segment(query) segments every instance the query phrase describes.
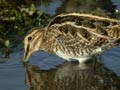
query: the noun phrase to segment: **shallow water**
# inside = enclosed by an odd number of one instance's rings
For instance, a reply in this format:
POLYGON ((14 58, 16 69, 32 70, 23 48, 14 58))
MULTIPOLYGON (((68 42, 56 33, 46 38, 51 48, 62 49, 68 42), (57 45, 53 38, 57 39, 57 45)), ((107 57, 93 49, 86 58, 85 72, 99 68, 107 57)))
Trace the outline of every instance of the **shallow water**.
MULTIPOLYGON (((22 60, 23 52, 24 51, 15 52, 11 54, 10 58, 6 59, 4 58, 0 58, 0 90, 120 90, 120 46, 112 49, 104 53, 101 58, 103 59, 99 62, 91 62, 87 64, 83 64, 79 65, 79 64, 75 62, 69 63, 71 62, 66 62, 62 59, 56 56, 51 55, 44 52, 37 52, 32 55, 30 59, 30 63, 23 65, 20 61, 22 60)), ((53 15, 56 13, 54 9, 61 5, 63 3, 58 0, 52 0, 50 4, 48 1, 48 5, 45 9, 44 3, 42 7, 37 7, 47 12, 49 11, 49 14, 53 15), (56 7, 53 9, 50 8, 56 7)), ((120 11, 120 7, 119 5, 120 1, 118 0, 114 0, 115 6, 116 4, 117 6, 120 11)))
POLYGON ((20 62, 22 58, 23 52, 23 51, 16 53, 14 53, 10 56, 15 58, 14 59, 12 58, 1 64, 0 65, 0 85, 1 89, 0 90, 84 90, 82 89, 89 90, 120 90, 120 56, 119 51, 120 53, 120 47, 117 47, 113 49, 104 53, 100 62, 97 61, 96 63, 95 61, 85 64, 79 64, 76 62, 66 62, 60 58, 56 56, 51 55, 44 52, 37 52, 32 55, 29 63, 25 65, 20 62))

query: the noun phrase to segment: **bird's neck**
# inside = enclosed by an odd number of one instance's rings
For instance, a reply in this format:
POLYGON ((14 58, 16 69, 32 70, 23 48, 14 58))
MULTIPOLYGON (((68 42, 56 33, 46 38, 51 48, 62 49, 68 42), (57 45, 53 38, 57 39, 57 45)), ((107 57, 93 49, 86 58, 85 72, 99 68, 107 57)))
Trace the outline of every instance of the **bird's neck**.
POLYGON ((40 50, 48 52, 48 47, 45 36, 46 30, 47 29, 45 29, 42 34, 42 40, 40 48, 40 50))

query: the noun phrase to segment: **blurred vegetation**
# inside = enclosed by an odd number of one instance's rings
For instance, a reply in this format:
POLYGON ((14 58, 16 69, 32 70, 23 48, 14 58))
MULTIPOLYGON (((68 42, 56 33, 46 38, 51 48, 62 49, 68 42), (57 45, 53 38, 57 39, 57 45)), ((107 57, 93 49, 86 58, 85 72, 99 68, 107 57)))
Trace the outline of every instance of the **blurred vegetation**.
MULTIPOLYGON (((42 2, 40 2, 40 0, 7 0, 0 0, 0 51, 4 48, 8 47, 12 48, 17 46, 21 44, 22 44, 23 39, 25 35, 30 29, 30 28, 40 26, 38 27, 43 27, 47 26, 47 25, 51 18, 48 14, 44 13, 41 11, 36 9, 35 5, 31 3, 36 2, 35 4, 37 4, 38 2, 39 6, 42 2), (9 44, 8 42, 9 40, 9 44)), ((89 1, 87 0, 84 1, 84 2, 83 4, 79 2, 83 2, 82 0, 75 0, 74 2, 71 0, 64 0, 67 2, 64 2, 61 8, 59 7, 57 11, 62 12, 67 12, 67 8, 71 7, 75 8, 73 10, 74 12, 76 8, 81 11, 81 9, 85 11, 89 11, 92 10, 92 12, 95 11, 95 15, 96 13, 104 15, 104 12, 101 12, 101 7, 104 8, 105 7, 107 8, 109 6, 108 10, 112 10, 113 16, 115 15, 116 17, 116 13, 114 13, 115 9, 115 6, 110 3, 106 5, 108 5, 108 6, 100 4, 100 6, 98 5, 97 0, 95 4, 94 0, 92 0, 92 2, 86 7, 84 8, 84 4, 85 3, 89 1), (71 3, 71 4, 69 3, 70 1, 71 3), (100 8, 96 8, 99 7, 100 7, 100 8), (77 8, 78 7, 80 8, 77 8)), ((43 2, 51 2, 51 0, 46 0, 43 2)), ((118 17, 118 14, 117 15, 118 17)))
POLYGON ((9 40, 11 45, 11 47, 15 47, 19 44, 20 44, 23 39, 25 34, 27 33, 30 28, 38 26, 41 27, 45 27, 48 23, 50 20, 50 16, 44 13, 43 12, 36 9, 34 4, 28 5, 23 4, 21 3, 22 4, 18 3, 20 4, 14 2, 10 2, 6 0, 1 0, 0 3, 0 50, 3 47, 5 47, 5 44, 6 40, 9 40))

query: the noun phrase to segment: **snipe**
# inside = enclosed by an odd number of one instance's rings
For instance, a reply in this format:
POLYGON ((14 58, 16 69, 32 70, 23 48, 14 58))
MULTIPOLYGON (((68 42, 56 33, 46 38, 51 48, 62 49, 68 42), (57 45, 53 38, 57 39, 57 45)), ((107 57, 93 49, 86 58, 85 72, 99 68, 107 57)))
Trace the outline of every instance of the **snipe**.
POLYGON ((68 13, 70 14, 62 14, 57 16, 49 23, 47 27, 42 29, 38 28, 33 28, 24 39, 24 48, 25 52, 24 53, 24 57, 23 61, 28 61, 28 59, 32 53, 39 50, 43 50, 50 53, 58 55, 60 57, 61 57, 66 60, 70 60, 72 59, 79 60, 80 63, 86 62, 86 61, 103 52, 117 45, 118 45, 120 37, 120 23, 118 20, 109 18, 107 17, 103 17, 90 14, 68 13))

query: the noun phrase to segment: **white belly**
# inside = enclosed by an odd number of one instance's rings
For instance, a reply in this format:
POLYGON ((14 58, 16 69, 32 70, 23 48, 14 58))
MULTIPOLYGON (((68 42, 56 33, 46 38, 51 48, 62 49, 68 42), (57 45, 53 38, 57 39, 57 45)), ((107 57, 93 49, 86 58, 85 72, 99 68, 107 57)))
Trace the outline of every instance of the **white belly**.
POLYGON ((79 55, 74 55, 71 53, 67 53, 60 51, 62 50, 57 50, 56 55, 57 55, 62 58, 68 61, 74 60, 78 60, 80 62, 78 63, 83 63, 95 57, 92 56, 94 56, 102 53, 103 51, 101 47, 94 49, 91 53, 90 51, 90 55, 86 53, 85 52, 83 56, 82 54, 82 56, 78 54, 79 55))
POLYGON ((56 53, 56 55, 57 55, 62 58, 68 61, 77 60, 80 62, 78 63, 83 63, 91 59, 93 57, 91 56, 86 56, 88 55, 84 56, 75 56, 71 54, 67 54, 65 53, 60 50, 59 49, 56 53))

